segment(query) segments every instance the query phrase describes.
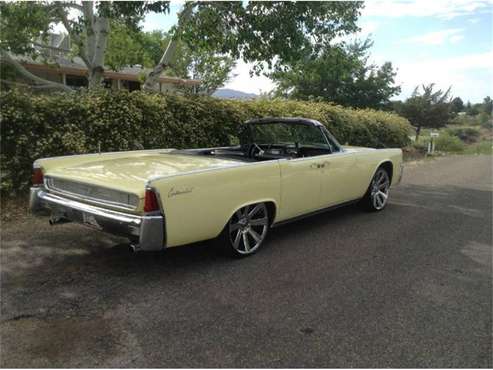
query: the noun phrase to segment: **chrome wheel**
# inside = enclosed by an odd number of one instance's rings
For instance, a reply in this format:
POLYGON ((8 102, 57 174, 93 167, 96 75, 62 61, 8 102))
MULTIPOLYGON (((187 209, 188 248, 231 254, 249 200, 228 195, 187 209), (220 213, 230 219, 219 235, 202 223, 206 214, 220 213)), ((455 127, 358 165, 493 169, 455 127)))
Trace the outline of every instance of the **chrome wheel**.
POLYGON ((388 173, 383 169, 379 169, 375 175, 371 184, 371 192, 370 194, 372 205, 376 210, 380 210, 384 208, 387 202, 388 197, 389 193, 390 183, 390 179, 388 173))
POLYGON ((264 203, 260 203, 254 205, 246 206, 235 212, 229 223, 229 236, 231 244, 235 251, 243 255, 251 254, 259 248, 267 233, 269 224, 268 211, 264 203))

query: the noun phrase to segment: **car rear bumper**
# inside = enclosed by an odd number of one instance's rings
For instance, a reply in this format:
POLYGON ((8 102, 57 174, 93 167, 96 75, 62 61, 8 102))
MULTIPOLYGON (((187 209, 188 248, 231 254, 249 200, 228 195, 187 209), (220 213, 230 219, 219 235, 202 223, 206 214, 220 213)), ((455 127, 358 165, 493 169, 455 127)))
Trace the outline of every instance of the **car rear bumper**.
POLYGON ((51 223, 54 224, 68 222, 76 222, 103 231, 116 235, 127 237, 134 243, 137 250, 149 251, 162 249, 165 247, 164 218, 161 214, 145 215, 136 215, 110 210, 80 202, 47 192, 45 188, 41 187, 32 187, 30 191, 30 208, 32 213, 36 215, 47 215, 51 214, 51 223))

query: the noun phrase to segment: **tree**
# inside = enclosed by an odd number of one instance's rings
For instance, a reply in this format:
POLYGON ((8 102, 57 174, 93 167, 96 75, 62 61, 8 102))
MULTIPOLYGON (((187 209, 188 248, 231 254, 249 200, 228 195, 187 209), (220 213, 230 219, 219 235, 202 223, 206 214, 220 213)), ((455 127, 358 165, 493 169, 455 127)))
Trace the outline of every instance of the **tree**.
POLYGON ((396 74, 390 62, 384 63, 381 67, 368 63, 368 49, 373 45, 369 39, 363 42, 358 41, 348 45, 342 45, 330 46, 324 49, 321 54, 313 58, 297 61, 283 70, 274 72, 269 76, 277 83, 276 96, 305 100, 313 99, 333 102, 346 106, 380 108, 390 105, 390 98, 400 92, 400 87, 394 85, 394 79, 396 74))
MULTIPOLYGON (((161 57, 161 51, 169 42, 171 36, 164 32, 159 31, 145 32, 138 30, 130 29, 120 22, 113 22, 111 26, 114 32, 110 34, 106 56, 107 65, 115 71, 129 65, 140 65, 151 68, 158 63, 161 57)), ((200 79, 201 83, 196 92, 210 95, 218 88, 223 86, 235 64, 234 60, 226 55, 221 55, 198 49, 189 48, 185 43, 181 42, 176 45, 176 50, 173 62, 169 66, 166 74, 189 79, 200 79)))
POLYGON ((464 104, 461 98, 459 97, 455 97, 451 102, 451 112, 456 114, 463 111, 464 109, 464 104))
POLYGON ((481 112, 482 108, 482 104, 480 103, 471 104, 469 101, 466 105, 466 111, 467 115, 471 116, 475 116, 479 114, 481 112))
MULTIPOLYGON (((178 23, 171 31, 171 38, 154 69, 147 77, 143 88, 155 90, 160 74, 172 64, 180 40, 191 49, 218 55, 227 55, 235 60, 241 58, 247 62, 254 62, 254 72, 259 73, 266 68, 278 69, 287 64, 306 57, 318 54, 334 37, 357 31, 356 21, 360 13, 363 2, 229 2, 186 2, 178 17, 178 23)), ((11 17, 6 21, 11 25, 18 23, 20 31, 24 27, 31 29, 30 22, 25 17, 34 7, 41 15, 35 19, 44 21, 39 26, 44 30, 49 29, 50 24, 61 22, 67 30, 75 47, 74 51, 84 62, 88 68, 89 88, 95 88, 101 85, 111 21, 116 20, 124 22, 127 26, 137 28, 140 21, 147 11, 168 12, 169 2, 148 2, 142 1, 128 2, 82 1, 81 5, 74 2, 45 2, 32 3, 7 3, 9 7, 23 7, 20 12, 10 12, 11 17), (78 12, 78 17, 74 19, 69 17, 69 9, 78 12)), ((24 40, 25 45, 35 41, 38 32, 29 32, 24 40)), ((6 36, 13 36, 9 31, 6 36)))
POLYGON ((42 90, 48 89, 67 90, 71 90, 62 84, 42 79, 26 70, 19 62, 12 57, 11 53, 18 54, 26 54, 36 57, 38 53, 35 44, 38 40, 42 40, 46 38, 50 29, 50 24, 54 19, 50 11, 47 11, 46 6, 42 4, 31 2, 9 3, 3 1, 0 5, 0 63, 2 67, 2 79, 5 75, 5 66, 10 67, 9 74, 13 76, 19 76, 34 88, 42 90))
POLYGON ((254 63, 254 72, 259 74, 266 68, 278 70, 287 64, 318 54, 334 37, 357 31, 356 21, 359 15, 362 2, 259 2, 252 1, 248 2, 187 2, 178 16, 178 23, 171 31, 172 37, 159 61, 146 80, 144 89, 155 89, 159 76, 173 61, 177 46, 181 40, 189 47, 220 54, 227 54, 235 59, 241 58, 246 62, 254 63))
POLYGON ((445 126, 448 122, 450 118, 451 103, 450 102, 450 88, 444 92, 441 90, 434 91, 434 83, 426 86, 422 84, 422 93, 419 92, 419 87, 416 87, 411 97, 409 98, 402 104, 400 113, 409 120, 412 125, 416 127, 416 140, 418 139, 422 127, 431 128, 437 128, 445 126))
MULTIPOLYGON (((142 32, 126 26, 124 23, 117 20, 110 21, 111 32, 109 36, 105 59, 105 63, 111 70, 118 71, 127 66, 141 65, 144 67, 152 68, 154 64, 149 44, 144 42, 144 38, 141 34, 142 32)), ((159 34, 154 43, 160 48, 161 32, 155 32, 159 34)), ((150 37, 154 37, 154 33, 148 33, 150 37)))
MULTIPOLYGON (((96 88, 101 86, 105 65, 105 56, 110 28, 110 20, 117 19, 130 27, 137 28, 144 15, 149 11, 160 12, 165 12, 169 10, 169 2, 128 2, 82 1, 81 3, 57 1, 53 2, 14 2, 1 4, 1 39, 0 44, 2 48, 2 62, 10 63, 23 74, 20 64, 16 65, 8 58, 9 52, 35 55, 35 50, 31 45, 36 44, 40 35, 46 35, 53 23, 62 23, 70 36, 74 49, 74 53, 81 58, 88 70, 89 88, 96 88), (74 19, 69 17, 70 10, 77 12, 78 16, 74 19)), ((47 46, 37 43, 38 48, 47 46)))
POLYGON ((187 48, 183 56, 183 61, 182 63, 186 65, 187 75, 183 77, 201 80, 201 83, 198 88, 197 92, 208 95, 212 95, 215 91, 226 83, 230 76, 230 74, 236 63, 231 57, 222 55, 213 54, 199 50, 194 51, 187 48))
POLYGON ((486 97, 485 97, 482 104, 483 108, 483 112, 491 116, 493 113, 493 100, 488 96, 486 97))

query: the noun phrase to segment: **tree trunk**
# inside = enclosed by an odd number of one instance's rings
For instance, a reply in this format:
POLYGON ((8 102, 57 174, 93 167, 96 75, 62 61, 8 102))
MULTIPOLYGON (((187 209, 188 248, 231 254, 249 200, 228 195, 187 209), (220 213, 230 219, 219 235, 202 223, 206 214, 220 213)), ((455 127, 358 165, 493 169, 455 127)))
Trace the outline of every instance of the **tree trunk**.
POLYGON ((88 53, 90 64, 88 68, 89 89, 94 89, 101 88, 104 75, 104 61, 109 31, 109 22, 107 18, 101 17, 95 17, 92 23, 92 28, 89 32, 94 32, 94 39, 91 50, 88 53))
POLYGON ((92 67, 88 72, 88 89, 92 90, 100 88, 102 88, 102 84, 104 72, 104 69, 100 67, 92 67))
POLYGON ((88 85, 89 89, 94 89, 101 88, 104 75, 104 59, 107 46, 107 42, 109 31, 109 21, 107 18, 94 15, 94 3, 91 1, 82 1, 82 10, 85 21, 85 28, 86 40, 84 44, 79 37, 79 53, 85 63, 88 70, 88 85))
POLYGON ((171 63, 174 57, 178 43, 183 32, 184 27, 191 17, 195 3, 191 2, 187 2, 179 15, 178 24, 174 34, 170 40, 166 49, 159 62, 147 77, 143 87, 144 90, 155 91, 158 84, 160 75, 171 63))
POLYGON ((107 42, 109 31, 109 21, 107 18, 94 15, 94 1, 82 1, 81 10, 83 14, 84 22, 85 40, 83 40, 70 23, 68 19, 67 12, 62 7, 62 22, 70 36, 72 41, 78 46, 78 55, 84 62, 88 71, 88 85, 89 89, 94 89, 101 88, 104 75, 104 59, 107 46, 107 42))
POLYGON ((0 63, 4 63, 9 65, 14 68, 16 72, 29 81, 33 83, 33 87, 39 90, 45 89, 69 91, 73 91, 71 88, 63 84, 43 79, 33 74, 26 69, 20 63, 10 56, 10 54, 4 50, 0 49, 0 63))
POLYGON ((94 3, 91 1, 82 1, 82 11, 84 16, 85 24, 85 32, 86 38, 85 43, 80 40, 79 44, 83 45, 83 48, 79 47, 79 53, 84 55, 86 58, 88 63, 92 64, 94 56, 95 47, 96 39, 95 20, 94 15, 94 3))
POLYGON ((146 79, 144 84, 143 89, 148 91, 155 90, 158 84, 160 75, 170 64, 174 56, 175 51, 177 46, 178 40, 173 37, 170 41, 164 53, 159 62, 155 67, 149 74, 146 79))

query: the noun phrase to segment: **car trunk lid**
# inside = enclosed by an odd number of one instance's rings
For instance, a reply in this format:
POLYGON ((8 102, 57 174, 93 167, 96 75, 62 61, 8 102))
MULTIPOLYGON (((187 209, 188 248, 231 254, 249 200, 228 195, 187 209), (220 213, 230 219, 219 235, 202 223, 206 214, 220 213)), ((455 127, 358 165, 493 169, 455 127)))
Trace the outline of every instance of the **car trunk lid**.
POLYGON ((199 171, 236 166, 244 162, 194 155, 172 154, 147 154, 149 155, 132 156, 117 158, 94 160, 52 169, 45 174, 47 186, 51 185, 49 179, 59 179, 58 184, 63 184, 69 193, 78 194, 82 197, 95 197, 104 193, 109 196, 105 189, 113 190, 123 193, 128 193, 136 196, 141 200, 144 196, 146 182, 154 178, 179 175, 199 171))

